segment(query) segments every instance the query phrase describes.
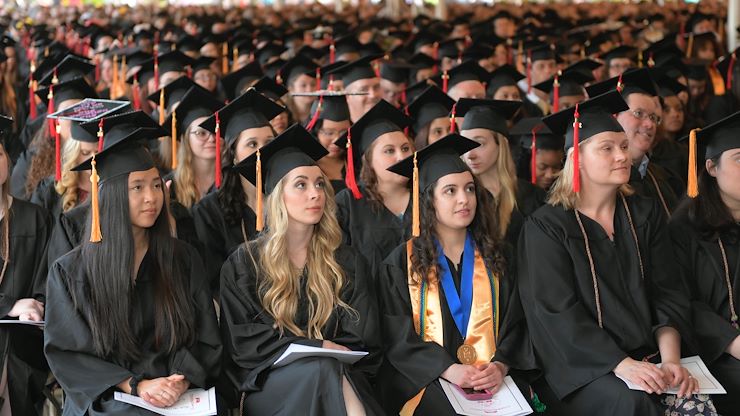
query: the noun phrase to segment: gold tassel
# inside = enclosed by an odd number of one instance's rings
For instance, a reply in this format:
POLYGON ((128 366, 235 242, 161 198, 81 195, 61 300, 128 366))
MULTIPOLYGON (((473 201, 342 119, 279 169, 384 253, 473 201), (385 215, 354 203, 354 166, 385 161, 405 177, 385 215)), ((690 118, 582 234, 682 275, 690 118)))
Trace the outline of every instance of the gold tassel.
POLYGON ((112 75, 112 79, 110 87, 109 93, 112 99, 118 97, 118 91, 117 91, 119 84, 118 77, 119 79, 118 70, 118 56, 114 54, 113 60, 112 75))
POLYGON ((116 98, 121 97, 125 95, 126 83, 126 74, 128 70, 127 65, 126 56, 124 55, 121 62, 121 68, 119 72, 118 96, 110 98, 116 98))
POLYGON ((95 155, 94 154, 91 162, 92 170, 90 178, 91 184, 91 210, 92 208, 91 217, 92 218, 91 229, 90 242, 98 242, 102 241, 102 236, 100 224, 99 199, 98 193, 99 179, 96 167, 95 155))
POLYGON ((163 125, 165 121, 165 94, 164 89, 163 87, 160 91, 159 104, 159 125, 163 125))
POLYGON ((689 159, 687 184, 687 195, 692 198, 698 196, 697 162, 696 133, 701 130, 697 128, 690 131, 689 136, 689 159))
POLYGON ((236 71, 237 69, 237 64, 239 53, 238 47, 234 47, 232 52, 232 72, 236 71))
POLYGON ((643 51, 639 49, 638 50, 638 68, 643 68, 643 51))
POLYGON ((412 204, 413 202, 412 211, 412 237, 420 237, 420 218, 419 195, 420 191, 419 186, 419 174, 417 158, 417 152, 414 152, 413 167, 413 171, 412 204))
POLYGON ((256 175, 256 229, 258 232, 263 230, 264 226, 263 203, 263 194, 262 173, 262 169, 261 154, 260 150, 257 150, 256 175))
POLYGON ((222 75, 227 75, 229 72, 229 55, 228 42, 227 44, 226 42, 222 44, 222 75))
POLYGON ((693 45, 694 41, 694 34, 690 32, 687 44, 686 54, 686 58, 691 58, 692 54, 693 45))
POLYGON ((172 160, 171 165, 172 170, 176 169, 177 167, 177 126, 176 111, 173 111, 172 115, 171 130, 171 153, 172 151, 171 160, 172 160))

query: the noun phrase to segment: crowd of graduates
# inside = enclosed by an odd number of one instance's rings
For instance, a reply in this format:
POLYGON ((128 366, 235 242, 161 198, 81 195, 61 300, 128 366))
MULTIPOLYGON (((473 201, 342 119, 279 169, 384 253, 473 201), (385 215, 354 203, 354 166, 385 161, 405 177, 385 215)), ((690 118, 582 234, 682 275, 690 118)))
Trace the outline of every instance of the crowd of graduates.
POLYGON ((318 3, 270 7, 173 6, 0 8, 0 316, 12 323, 0 323, 0 415, 131 415, 151 412, 114 399, 114 392, 130 393, 157 407, 171 407, 188 389, 216 387, 220 414, 261 415, 455 415, 439 378, 466 389, 496 393, 509 375, 536 413, 559 415, 740 415, 740 334, 737 303, 740 268, 740 63, 725 43, 738 29, 726 27, 726 4, 717 2, 551 4, 448 4, 446 19, 431 18, 432 10, 416 5, 390 16, 384 4, 345 5, 342 11, 318 3), (352 366, 328 357, 305 358, 278 368, 272 364, 292 344, 369 353, 352 366), (698 382, 680 360, 697 354, 727 391, 727 395, 700 395, 698 382), (626 379, 643 390, 628 389, 626 379))

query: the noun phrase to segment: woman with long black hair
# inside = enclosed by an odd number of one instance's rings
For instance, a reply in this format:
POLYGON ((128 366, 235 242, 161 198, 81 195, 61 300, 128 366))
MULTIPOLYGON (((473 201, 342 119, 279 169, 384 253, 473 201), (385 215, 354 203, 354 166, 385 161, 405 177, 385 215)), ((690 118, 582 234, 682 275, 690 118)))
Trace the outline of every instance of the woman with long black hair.
POLYGON ((221 344, 213 304, 199 255, 194 249, 171 236, 162 178, 150 153, 138 141, 164 134, 158 129, 128 129, 117 142, 74 169, 92 171, 91 209, 86 234, 90 236, 80 246, 61 258, 51 267, 48 283, 45 340, 45 353, 53 373, 65 392, 64 415, 115 415, 150 414, 144 410, 113 399, 115 390, 133 394, 158 407, 171 407, 189 387, 209 388, 220 372, 221 344))
POLYGON ((221 325, 225 349, 225 371, 236 390, 242 393, 241 414, 364 415, 383 415, 373 396, 369 381, 375 374, 380 357, 376 310, 366 262, 356 250, 342 244, 341 230, 335 217, 336 207, 327 175, 316 165, 316 161, 329 152, 301 126, 295 125, 237 166, 238 171, 259 189, 265 189, 266 228, 256 240, 242 244, 227 260, 221 271, 221 325), (272 365, 292 343, 343 351, 366 351, 370 354, 351 366, 330 357, 308 357, 283 366, 272 365))
MULTIPOLYGON (((697 150, 696 171, 698 175, 698 196, 681 204, 672 218, 669 227, 674 244, 675 258, 680 267, 691 295, 692 322, 697 339, 698 352, 712 373, 727 390, 727 395, 712 396, 720 414, 735 414, 740 407, 740 332, 738 325, 738 286, 740 258, 740 112, 704 128, 696 134, 697 150)), ((691 178, 688 183, 697 183, 691 178)))
POLYGON ((412 179, 414 166, 418 164, 418 201, 418 236, 396 248, 382 265, 378 284, 386 366, 381 369, 378 384, 387 414, 456 415, 437 379, 441 377, 463 388, 498 391, 510 369, 534 370, 534 355, 528 338, 506 244, 500 237, 492 199, 459 156, 481 145, 456 134, 445 137, 389 169, 412 179))

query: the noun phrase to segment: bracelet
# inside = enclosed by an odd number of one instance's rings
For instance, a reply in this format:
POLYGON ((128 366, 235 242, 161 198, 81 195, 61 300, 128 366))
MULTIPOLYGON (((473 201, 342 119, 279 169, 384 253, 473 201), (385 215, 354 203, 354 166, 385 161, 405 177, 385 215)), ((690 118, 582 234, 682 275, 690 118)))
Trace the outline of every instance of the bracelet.
POLYGON ((138 396, 138 386, 139 382, 143 380, 143 378, 144 377, 135 375, 130 378, 129 382, 130 390, 130 394, 134 396, 138 396))

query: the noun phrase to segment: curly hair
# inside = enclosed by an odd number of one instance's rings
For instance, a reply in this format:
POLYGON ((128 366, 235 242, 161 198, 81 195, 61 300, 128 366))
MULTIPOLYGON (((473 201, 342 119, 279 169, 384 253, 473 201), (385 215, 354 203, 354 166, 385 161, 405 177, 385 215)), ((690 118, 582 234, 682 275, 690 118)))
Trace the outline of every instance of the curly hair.
MULTIPOLYGON (((467 228, 471 232, 477 248, 485 262, 487 268, 502 279, 505 275, 506 263, 504 245, 500 230, 501 226, 494 214, 494 203, 493 198, 472 173, 477 204, 472 222, 467 228)), ((435 229, 437 223, 434 202, 434 191, 437 185, 436 180, 420 194, 420 236, 414 240, 414 248, 411 259, 412 280, 414 284, 421 284, 420 279, 429 279, 430 273, 433 269, 439 273, 435 229)))
POLYGON ((62 212, 66 212, 78 205, 79 200, 78 189, 78 181, 80 174, 71 170, 78 164, 77 161, 81 153, 81 146, 79 141, 75 140, 68 140, 64 145, 62 157, 62 173, 61 180, 54 185, 55 189, 62 199, 62 212))
POLYGON ((40 129, 35 133, 29 146, 32 156, 28 170, 25 186, 25 195, 26 199, 30 198, 38 185, 43 179, 53 174, 55 166, 55 159, 54 161, 55 150, 49 129, 49 123, 44 120, 40 129))

